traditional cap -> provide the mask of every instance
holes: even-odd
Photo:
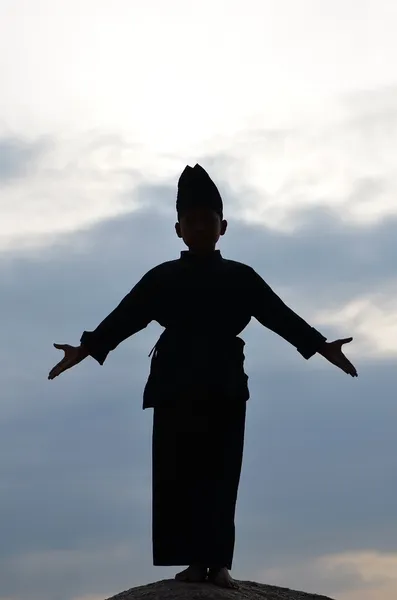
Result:
[[[179,217],[187,209],[195,207],[206,207],[215,211],[223,220],[223,204],[221,196],[215,184],[205,170],[198,163],[194,167],[186,166],[181,175],[178,182],[178,188],[176,205],[176,209]]]

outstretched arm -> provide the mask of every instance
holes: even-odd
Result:
[[[279,335],[295,347],[304,358],[308,359],[314,355],[326,342],[326,338],[288,307],[263,279],[252,268],[249,286],[249,291],[252,311],[252,315],[264,326]]]
[[[353,337],[334,341],[328,343],[323,335],[311,326],[287,306],[261,277],[252,268],[250,281],[248,285],[252,309],[252,315],[264,326],[276,333],[297,348],[303,357],[308,359],[316,353],[320,354],[330,362],[354,378],[358,375],[355,368],[342,352],[342,345],[352,342]]]
[[[152,272],[148,272],[123,299],[120,303],[98,326],[94,331],[84,331],[80,341],[82,346],[88,354],[92,356],[99,364],[103,365],[110,351],[114,350],[120,343],[129,337],[145,328],[154,318],[153,308],[154,302],[155,284]]]

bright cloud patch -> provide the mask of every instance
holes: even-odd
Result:
[[[308,591],[317,592],[335,597],[339,600],[395,600],[397,593],[397,553],[383,553],[375,551],[365,551],[322,556],[284,567],[267,569],[258,576],[258,580]]]
[[[33,170],[27,170],[26,163],[31,163],[33,150],[27,151],[20,139],[8,144],[14,153],[3,159],[3,169],[15,176],[2,188],[2,217],[0,225],[1,247],[51,243],[54,236],[91,226],[97,222],[141,207],[145,200],[140,194],[141,186],[153,187],[151,202],[157,210],[161,210],[165,199],[172,204],[176,191],[177,178],[186,163],[202,162],[218,184],[226,202],[233,205],[233,216],[280,230],[292,231],[299,227],[305,210],[321,207],[334,213],[343,221],[359,225],[367,225],[397,212],[397,158],[393,149],[397,144],[397,111],[394,107],[397,91],[388,89],[339,102],[329,103],[326,114],[312,114],[288,129],[269,130],[258,126],[254,131],[243,130],[228,137],[213,136],[201,149],[194,152],[192,146],[172,155],[161,151],[155,146],[134,141],[132,136],[91,134],[68,138],[62,135],[38,150]],[[369,97],[384,110],[377,112],[368,101]]]
[[[334,311],[323,311],[316,314],[314,321],[323,322],[335,327],[341,331],[351,330],[355,338],[355,343],[351,351],[369,356],[388,356],[397,354],[397,286],[395,285],[378,293],[374,293],[354,299]]]

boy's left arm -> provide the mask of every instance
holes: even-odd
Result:
[[[333,364],[352,376],[357,376],[357,371],[340,350],[343,344],[350,342],[353,338],[348,338],[327,343],[326,339],[321,333],[311,326],[284,303],[281,299],[261,277],[252,268],[251,275],[251,280],[248,286],[253,316],[264,326],[277,334],[294,346],[305,359],[309,359],[316,353],[320,354]]]

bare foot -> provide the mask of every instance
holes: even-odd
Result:
[[[230,575],[229,571],[224,567],[222,568],[214,569],[210,569],[208,576],[208,581],[220,587],[236,589],[239,587],[236,581],[234,581]]]
[[[178,581],[189,582],[193,583],[204,582],[207,577],[207,568],[199,565],[190,565],[189,567],[181,572],[176,574],[174,578]]]

